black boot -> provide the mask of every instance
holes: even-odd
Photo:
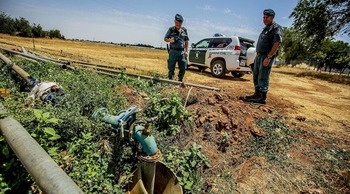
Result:
[[[249,102],[257,103],[262,104],[266,104],[267,92],[260,92],[260,96],[258,98],[250,99]]]
[[[260,96],[260,91],[259,90],[255,90],[254,94],[253,95],[245,96],[245,99],[254,99]]]
[[[249,101],[251,99],[258,98],[260,95],[260,91],[259,90],[255,90],[255,91],[253,95],[245,96],[241,96],[238,98],[244,101]]]

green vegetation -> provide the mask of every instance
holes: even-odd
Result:
[[[349,64],[350,62],[350,58],[349,53],[350,47],[349,43],[341,41],[335,41],[328,38],[324,40],[316,46],[311,42],[313,41],[305,37],[299,32],[292,28],[284,28],[283,35],[283,41],[281,47],[282,53],[283,54],[279,57],[285,60],[285,64],[289,64],[295,61],[303,61],[308,64],[320,70],[324,68],[325,71],[329,71],[336,70],[342,73],[346,68],[350,68]]]
[[[291,129],[285,124],[281,121],[277,119],[271,118],[259,118],[256,123],[258,127],[262,129],[266,132],[266,136],[262,137],[257,136],[251,138],[248,144],[247,150],[245,152],[246,157],[257,156],[262,156],[266,158],[273,163],[281,164],[285,163],[287,158],[288,158],[287,154],[290,150],[294,143],[297,143],[298,141],[296,134],[301,132],[300,131]]]
[[[301,180],[295,179],[295,172],[299,172],[306,175],[306,180],[313,183],[315,188],[321,188],[325,190],[325,193],[342,193],[347,191],[348,183],[346,178],[349,174],[349,167],[350,151],[340,147],[333,142],[337,142],[327,134],[316,136],[300,129],[292,129],[278,119],[272,118],[259,118],[256,122],[257,126],[263,130],[266,134],[263,138],[259,136],[251,137],[246,146],[243,155],[246,158],[257,156],[266,158],[269,162],[270,168],[274,168],[270,172],[280,171],[289,180],[290,188],[301,188],[305,187],[305,182]],[[314,141],[325,142],[315,144]],[[293,153],[298,153],[297,156],[293,156]],[[313,166],[308,164],[312,162]]]
[[[349,13],[350,11],[349,4],[348,0],[336,0],[338,1],[330,0],[300,0],[294,9],[290,16],[295,19],[293,25],[296,30],[302,33],[305,37],[309,37],[315,45],[316,48],[323,40],[327,38],[332,37],[338,33],[342,33],[350,35],[350,28],[348,24],[350,23],[350,17]]]
[[[61,35],[60,31],[56,29],[54,29],[47,31],[43,30],[40,24],[35,24],[31,25],[25,18],[21,17],[18,19],[16,18],[14,19],[7,15],[3,12],[0,12],[0,33],[3,33],[13,35],[18,35],[24,37],[37,37],[35,38],[41,37],[45,37],[47,36],[51,38],[56,38],[65,39],[63,35]]]
[[[10,116],[16,119],[49,154],[58,164],[78,185],[86,193],[125,193],[124,187],[130,180],[130,176],[139,161],[135,156],[137,147],[127,139],[119,139],[119,132],[108,124],[94,121],[89,117],[97,108],[106,107],[112,115],[117,115],[119,111],[128,109],[127,97],[115,86],[124,85],[134,89],[135,93],[144,92],[151,98],[142,112],[138,113],[137,118],[150,125],[151,133],[156,137],[156,141],[163,154],[163,160],[178,177],[180,182],[188,192],[196,193],[201,187],[200,174],[203,168],[208,165],[208,159],[201,152],[200,146],[195,144],[191,147],[178,146],[184,139],[178,139],[184,134],[192,132],[184,129],[191,125],[190,114],[183,108],[181,100],[175,93],[168,92],[164,95],[159,94],[166,87],[171,91],[171,86],[161,84],[148,81],[133,79],[122,74],[117,77],[100,76],[95,73],[83,70],[74,71],[64,70],[52,64],[26,62],[19,59],[10,59],[21,67],[33,77],[45,81],[52,81],[60,83],[68,95],[63,99],[54,104],[38,104],[33,108],[24,106],[26,94],[30,89],[22,87],[25,83],[15,75],[11,75],[8,67],[1,63],[0,87],[11,89],[11,96],[2,99],[2,103],[6,108]],[[4,137],[0,135],[0,144],[1,148],[0,159],[0,189],[1,193],[7,192],[26,193],[30,190],[36,194],[40,189],[22,166],[6,142]]]
[[[163,97],[159,94],[154,96],[153,96],[151,101],[150,108],[145,111],[146,116],[149,118],[156,118],[155,120],[156,126],[161,132],[165,132],[165,135],[176,135],[180,130],[180,122],[189,119],[190,115],[183,107],[182,104],[183,103],[180,97],[175,95],[171,97]]]
[[[174,146],[170,146],[166,148],[167,154],[163,160],[170,168],[175,170],[174,172],[179,178],[180,183],[183,185],[184,189],[186,189],[188,193],[197,193],[201,191],[201,185],[197,183],[201,181],[199,173],[195,172],[202,167],[210,167],[209,162],[205,155],[201,151],[201,146],[195,143],[193,143],[191,148],[187,150],[183,151],[178,148],[179,147]]]
[[[349,65],[350,61],[349,51],[350,49],[349,43],[337,40],[334,40],[334,36],[343,34],[350,35],[350,27],[349,29],[350,17],[349,15],[350,11],[347,0],[340,0],[336,1],[328,0],[300,0],[289,17],[294,19],[292,27],[283,29],[283,39],[281,47],[281,54],[280,59],[285,60],[285,64],[293,64],[293,61],[302,61],[310,65],[317,67],[317,71],[323,68],[326,71],[338,70],[336,71],[343,73],[346,68],[350,69]]]

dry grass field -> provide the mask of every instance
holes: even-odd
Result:
[[[345,84],[335,83],[312,76],[315,72],[311,70],[283,67],[274,67],[272,71],[267,105],[261,106],[242,102],[237,97],[253,92],[252,75],[246,75],[241,78],[235,78],[229,75],[223,79],[213,78],[208,70],[202,72],[191,66],[187,71],[185,77],[185,82],[210,86],[220,88],[220,92],[211,91],[195,88],[191,92],[191,97],[199,99],[197,103],[186,108],[193,113],[197,125],[196,133],[192,140],[202,145],[205,153],[210,160],[212,168],[204,173],[206,185],[209,193],[240,193],[350,193],[350,93],[349,76],[342,77]],[[166,78],[167,70],[167,52],[163,50],[158,50],[146,48],[126,47],[103,43],[80,42],[67,40],[35,39],[35,51],[56,59],[77,60],[97,64],[103,64],[118,67],[125,67],[127,72],[148,75],[159,75]],[[246,138],[256,134],[253,120],[261,117],[282,118],[291,128],[302,130],[297,136],[301,143],[291,143],[291,148],[286,155],[288,165],[270,160],[266,157],[258,156],[243,160],[242,155],[245,149],[254,149]],[[22,46],[29,50],[33,50],[33,41],[29,38],[21,38],[0,34],[0,47],[15,49],[11,44]],[[227,127],[214,131],[205,131],[202,120],[208,120]],[[229,144],[223,152],[216,140],[224,134],[229,134]],[[179,88],[179,92],[186,94],[190,91],[188,88]],[[340,75],[333,75],[337,80]],[[265,141],[270,138],[264,135]],[[279,134],[278,128],[275,133]]]

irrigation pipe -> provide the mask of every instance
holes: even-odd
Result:
[[[117,76],[114,74],[112,74],[108,73],[102,71],[105,71],[115,73],[119,73],[117,74],[123,73],[119,70],[124,70],[127,68],[123,67],[122,68],[105,65],[97,64],[93,64],[85,62],[75,61],[74,60],[69,62],[74,62],[74,65],[80,66],[93,69],[98,73],[107,75],[112,76]],[[179,85],[183,84],[182,82],[171,80],[154,77],[143,75],[129,73],[123,72],[125,74],[131,76],[139,78],[150,79],[177,85]],[[212,90],[221,91],[219,90],[221,89],[212,87],[200,85],[189,83],[185,83],[185,85],[202,88]],[[32,51],[28,51],[31,53],[43,56],[43,57],[47,58],[49,58],[43,55],[39,54],[38,54]]]
[[[0,49],[9,53],[11,53],[19,55],[32,59],[41,61],[46,62],[52,62],[56,64],[57,65],[59,65],[64,69],[68,68],[72,70],[76,70],[74,68],[69,66],[66,64],[58,63],[54,61],[46,59],[41,58],[34,56],[26,54],[20,52],[14,51],[4,48],[0,48]]]
[[[70,60],[70,62],[75,63],[77,63],[77,65],[86,66],[102,67],[113,69],[126,70],[126,67],[119,67],[111,66],[100,64],[93,64],[85,62],[78,61],[72,60]]]
[[[0,57],[6,64],[10,65],[13,70],[21,77],[25,80],[27,84],[30,84],[31,82],[30,78],[31,78],[29,74],[21,68],[18,66],[14,64],[6,57],[1,53],[0,52]]]
[[[116,67],[100,64],[93,64],[86,62],[79,61],[73,60],[71,60],[67,61],[54,59],[38,53],[33,51],[29,51],[31,50],[27,51],[35,55],[39,56],[44,59],[50,60],[51,61],[60,63],[63,62],[67,64],[73,63],[77,63],[75,64],[78,65],[86,67],[101,67],[117,69],[121,70],[125,70],[126,69],[125,67],[119,68],[121,67]]]
[[[102,72],[104,71],[96,71],[97,73],[112,76],[117,76],[116,73],[120,74],[123,73],[130,76],[140,78],[148,79],[157,81],[162,82],[168,83],[176,85],[181,85],[183,84],[187,86],[191,86],[200,88],[205,89],[219,91],[221,90],[218,88],[207,86],[200,85],[196,84],[189,83],[185,83],[178,81],[172,80],[149,76],[122,72],[110,69],[105,68],[101,68],[95,67],[95,69],[99,70],[103,70],[111,72],[113,73]]]
[[[58,60],[54,59],[44,55],[37,53],[33,51],[28,50],[29,53],[36,55],[41,58],[47,60],[58,63],[70,64],[69,63],[68,61]]]
[[[18,158],[29,173],[44,192],[48,194],[60,194],[67,193],[74,194],[83,193],[82,191],[74,182],[54,161],[45,151],[31,136],[23,127],[20,123],[8,115],[6,110],[0,102],[0,129],[2,134],[5,138],[7,142]]]
[[[85,67],[89,67],[97,70],[101,70],[119,74],[123,72],[117,71],[115,67],[108,66],[104,65],[95,65],[82,62],[79,62],[75,61],[75,63],[81,63],[79,64],[75,64],[77,65]],[[136,74],[128,73],[124,72],[124,74],[135,77],[140,78],[149,79],[158,81],[172,84],[179,85],[183,84],[183,82],[176,81],[172,80],[159,78],[150,76]],[[17,54],[34,59],[41,60],[46,62],[50,60],[54,62],[59,60],[57,60],[51,59],[47,57],[45,57],[45,59],[40,58],[14,51],[3,48],[0,48],[1,49],[6,51],[9,52]],[[190,86],[206,89],[211,90],[220,91],[220,89],[218,88],[206,86],[195,84],[189,83],[185,83],[185,85]],[[112,76],[116,76],[114,74],[110,74],[105,72],[97,71],[98,73]],[[64,68],[66,68],[62,65],[66,65],[66,67],[75,70],[74,67],[68,66],[65,64],[59,64]],[[29,51],[33,54],[35,52]],[[116,68],[119,69],[121,68]]]

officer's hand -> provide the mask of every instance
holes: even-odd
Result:
[[[175,39],[174,38],[170,38],[169,41],[170,43],[174,43],[175,41]]]
[[[263,66],[266,67],[268,66],[271,60],[272,59],[266,58],[265,58],[263,62]]]
[[[188,54],[188,52],[186,51],[185,51],[184,56],[187,60]]]

